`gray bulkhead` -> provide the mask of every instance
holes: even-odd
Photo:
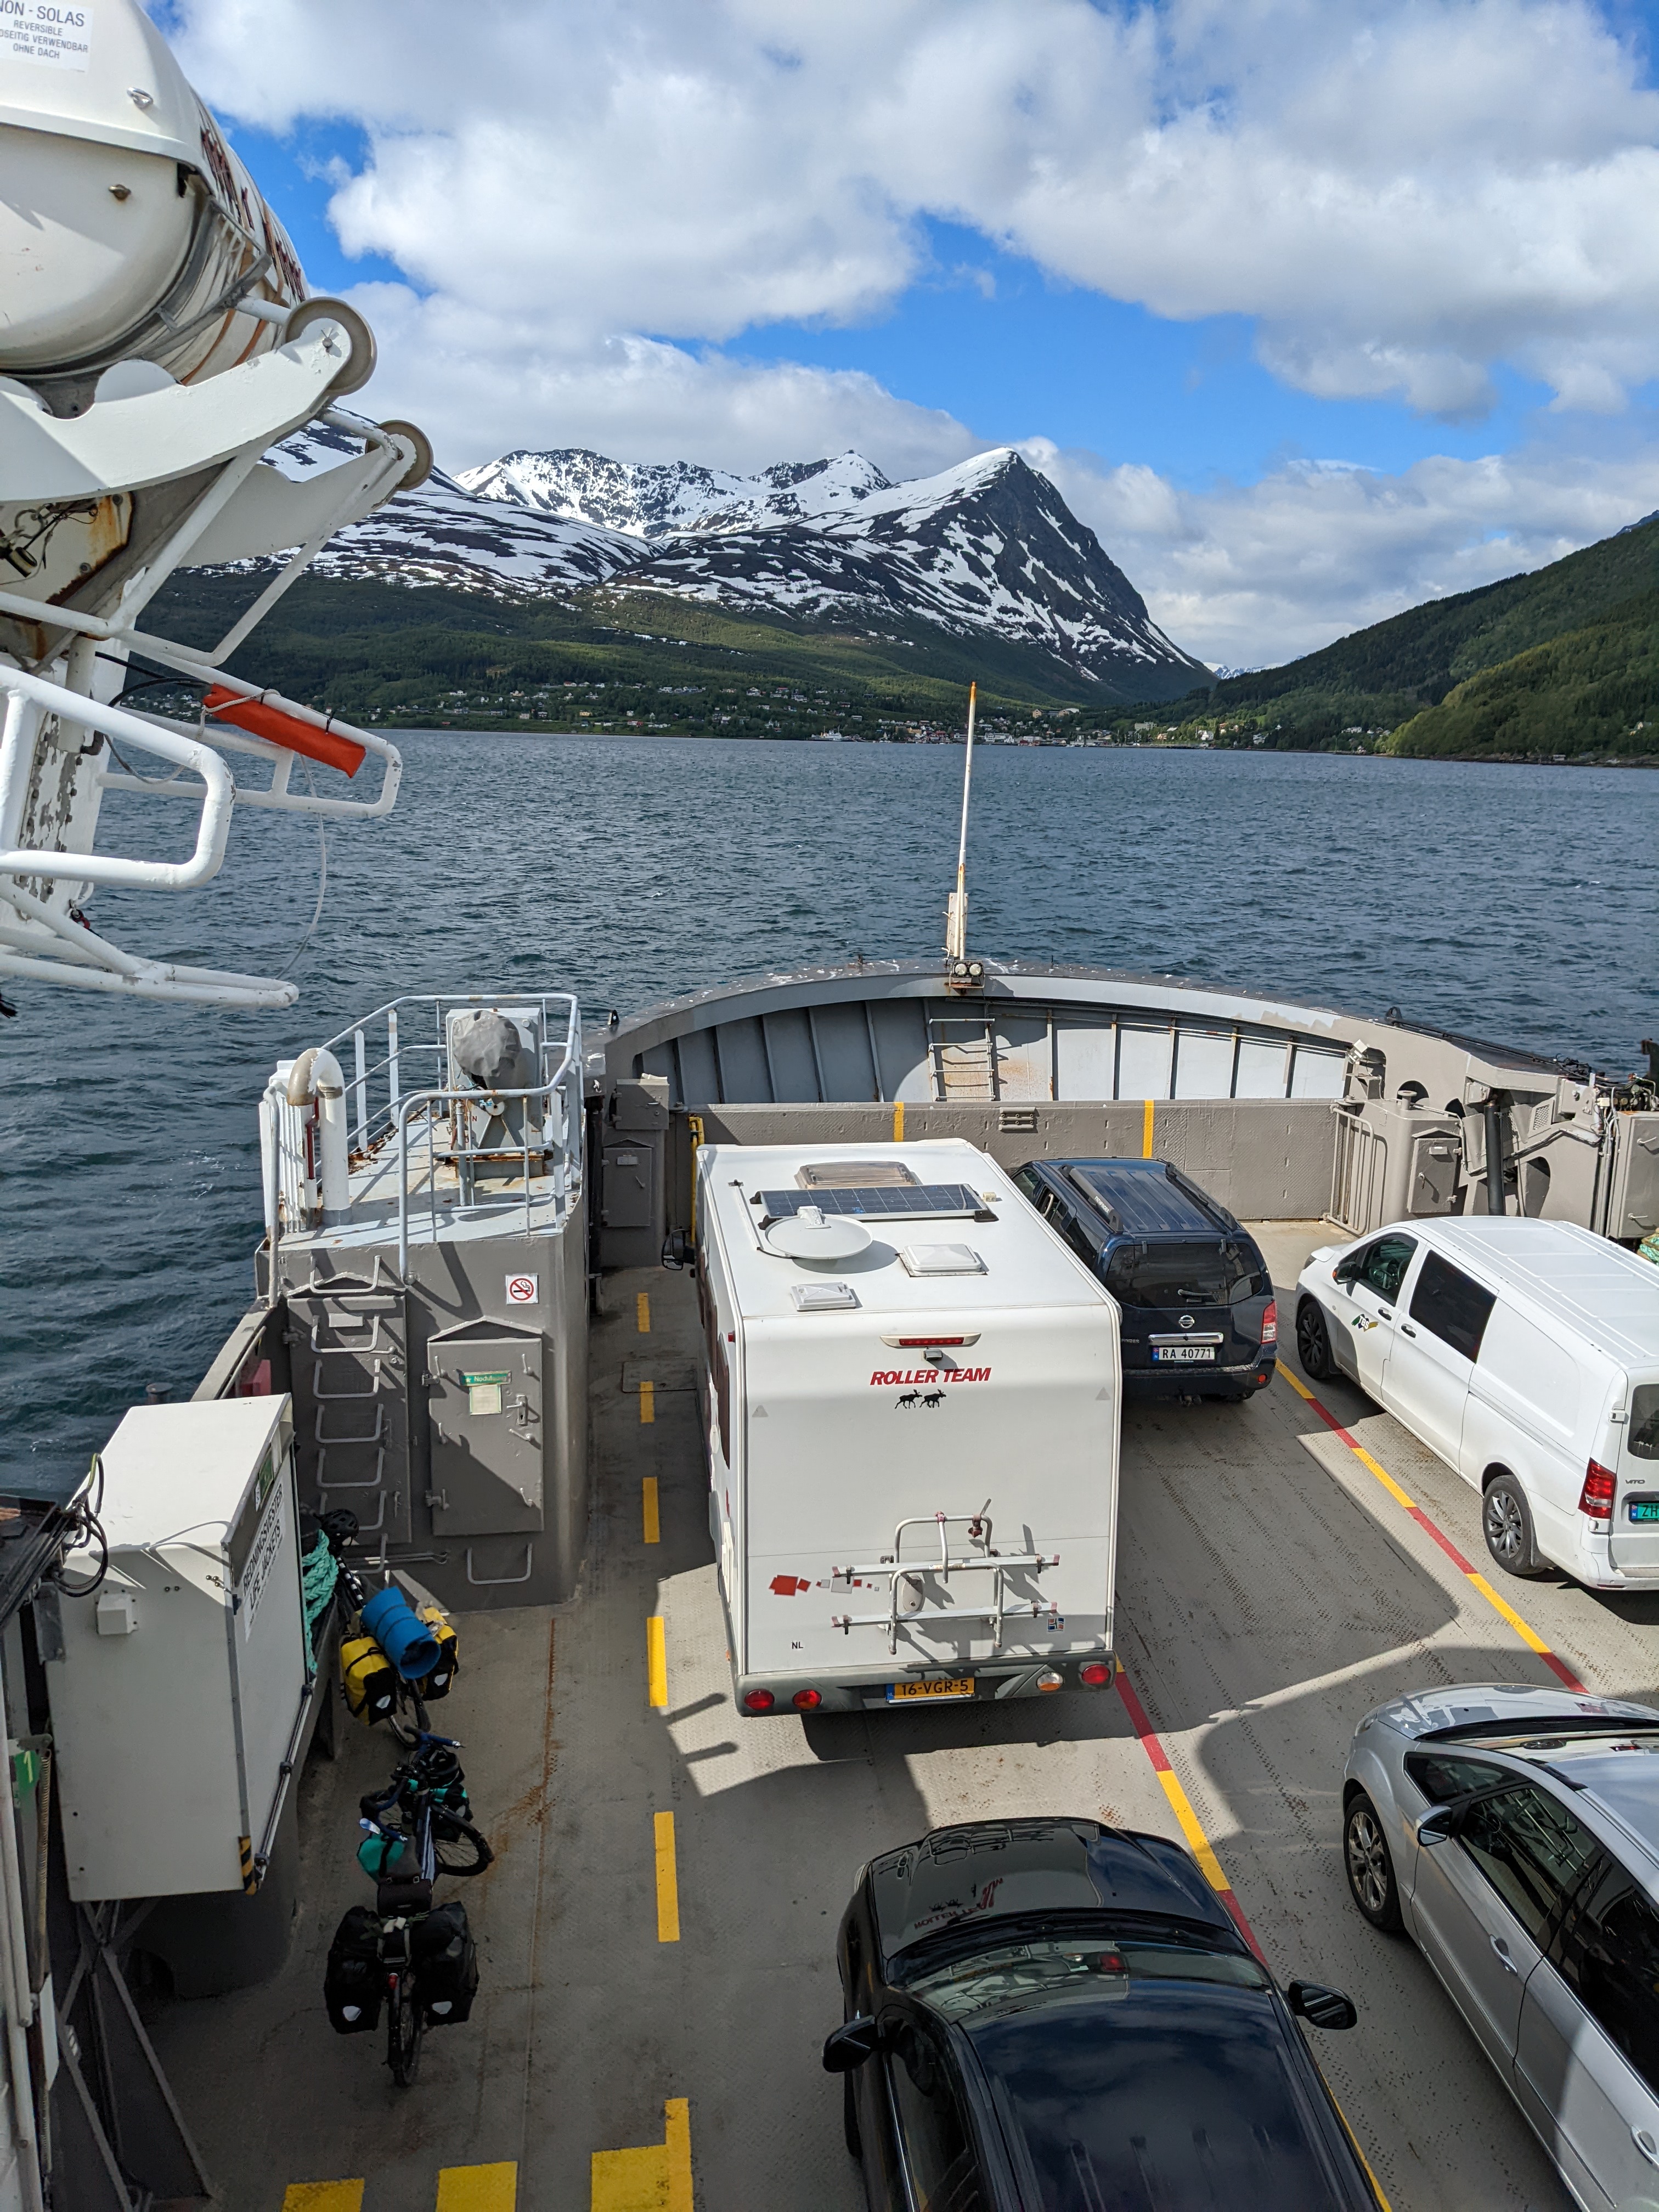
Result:
[[[880,1137],[962,1136],[1012,1168],[1034,1157],[1152,1152],[1190,1173],[1242,1218],[1328,1218],[1355,1235],[1394,1218],[1486,1212],[1500,1183],[1504,1211],[1576,1220],[1628,1242],[1659,1226],[1659,1121],[1651,1086],[1610,1085],[1583,1067],[1421,1027],[1260,995],[1110,971],[987,962],[972,992],[951,991],[938,963],[882,961],[768,976],[668,1002],[603,1032],[589,1058],[607,1097],[608,1139],[636,1136],[660,1196],[656,1225],[666,1233],[688,1226],[692,1149],[697,1142],[867,1141]],[[605,1265],[641,1264],[655,1231],[609,1219],[610,1176],[601,1194],[600,1258]]]

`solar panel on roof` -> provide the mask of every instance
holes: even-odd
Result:
[[[815,1207],[826,1216],[844,1215],[871,1218],[975,1217],[984,1210],[980,1195],[966,1185],[914,1186],[775,1190],[756,1194],[768,1222],[789,1218],[809,1207]]]

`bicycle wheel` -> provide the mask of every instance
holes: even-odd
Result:
[[[416,1990],[407,1972],[392,1974],[389,1978],[387,2008],[387,2064],[398,2087],[412,2086],[417,2071],[423,2025]]]
[[[433,1808],[432,1835],[436,1871],[463,1878],[479,1874],[493,1863],[494,1852],[483,1836],[466,1821]]]

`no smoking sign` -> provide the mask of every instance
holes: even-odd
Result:
[[[508,1305],[521,1306],[535,1305],[539,1303],[539,1275],[526,1273],[513,1273],[506,1277],[506,1299]]]

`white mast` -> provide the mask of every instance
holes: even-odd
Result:
[[[965,866],[976,702],[976,682],[970,684],[956,889],[947,900],[945,952],[953,973],[966,967],[966,922],[968,899],[965,879]]]

